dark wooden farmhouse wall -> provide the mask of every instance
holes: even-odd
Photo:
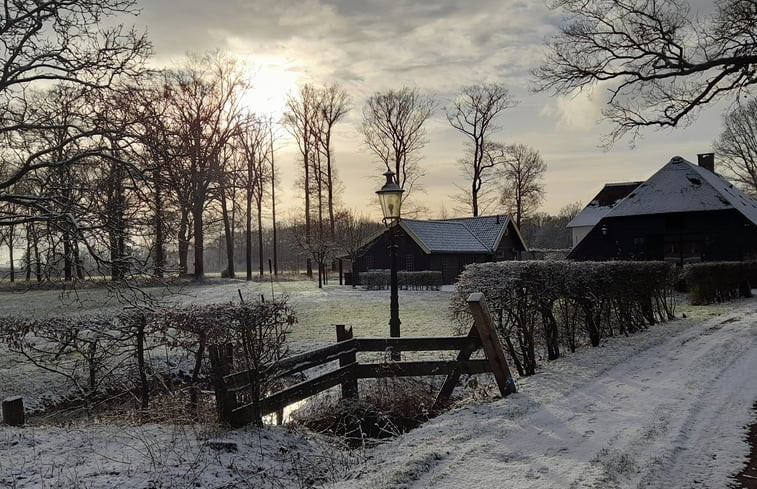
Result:
[[[514,228],[512,224],[508,224],[507,233],[503,236],[496,250],[494,259],[495,261],[512,260],[521,259],[521,252],[525,251],[523,244],[517,236]]]
[[[492,256],[488,254],[434,253],[429,255],[411,238],[407,234],[400,230],[397,237],[398,247],[398,269],[408,271],[419,271],[428,270],[441,271],[444,283],[454,283],[466,265],[473,263],[492,261]],[[384,234],[370,245],[365,252],[354,264],[354,269],[358,274],[358,284],[359,282],[359,273],[367,270],[390,269],[389,241],[388,234]],[[508,248],[512,250],[512,243]]]
[[[618,259],[641,260],[668,260],[681,264],[700,261],[741,260],[757,259],[757,231],[754,225],[738,212],[730,210],[648,215],[607,218],[598,223],[568,257],[582,260],[601,260]]]

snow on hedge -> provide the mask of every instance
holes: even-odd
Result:
[[[452,314],[463,323],[470,323],[466,299],[471,292],[483,292],[505,348],[521,376],[534,374],[538,359],[544,355],[550,360],[558,358],[562,347],[575,351],[577,345],[587,340],[594,346],[598,346],[602,338],[619,334],[631,334],[648,326],[674,317],[672,290],[674,271],[672,265],[660,262],[613,261],[609,262],[527,261],[510,261],[470,265],[460,276],[451,306]]]

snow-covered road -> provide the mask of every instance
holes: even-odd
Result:
[[[354,472],[351,479],[337,485],[341,488],[616,488],[726,488],[745,462],[750,449],[743,439],[753,416],[752,407],[757,397],[757,299],[733,303],[727,313],[706,319],[681,319],[630,338],[611,338],[598,349],[586,349],[547,365],[538,375],[520,381],[518,394],[483,405],[471,405],[446,414],[399,439],[374,449],[372,461]]]

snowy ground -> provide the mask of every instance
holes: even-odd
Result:
[[[751,408],[757,397],[757,300],[753,299],[710,310],[724,312],[714,317],[677,320],[632,337],[610,339],[597,349],[586,349],[545,366],[536,376],[519,381],[519,393],[502,400],[459,408],[370,453],[372,462],[354,470],[350,479],[335,486],[339,488],[644,488],[726,488],[747,460],[746,426],[753,421]]]
[[[518,381],[519,393],[502,400],[466,404],[397,439],[361,453],[338,450],[313,437],[278,427],[225,431],[206,426],[164,426],[85,422],[62,426],[35,426],[23,429],[0,426],[0,488],[74,487],[109,488],[227,487],[294,488],[319,483],[335,484],[335,488],[582,488],[586,487],[725,488],[744,463],[749,449],[743,440],[757,394],[757,298],[718,306],[679,309],[691,317],[658,326],[636,336],[607,339],[600,348],[585,348],[543,367],[535,376]],[[301,314],[293,338],[302,344],[333,342],[333,323],[352,324],[358,336],[386,335],[388,293],[330,286],[320,291],[309,283],[275,283],[275,294],[287,293]],[[403,334],[450,334],[452,327],[445,315],[450,292],[401,292]],[[35,376],[34,385],[22,382],[25,373],[6,352],[0,352],[0,397],[17,394],[23,387],[31,400],[55,388],[55,379]],[[270,294],[270,285],[233,282],[183,291],[182,302],[222,302],[236,299],[238,287],[245,294]],[[48,291],[2,297],[0,314],[28,310],[33,303],[37,314],[70,310]],[[98,292],[88,292],[87,307],[98,307]]]

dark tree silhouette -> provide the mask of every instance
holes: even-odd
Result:
[[[722,0],[715,3],[715,13],[709,18],[702,19],[693,13],[685,0],[553,0],[550,5],[568,15],[560,33],[547,42],[548,53],[544,63],[533,72],[535,90],[567,95],[599,85],[609,90],[609,98],[603,114],[615,125],[605,140],[610,145],[630,132],[632,141],[643,127],[671,127],[691,123],[701,107],[723,99],[732,100],[757,82],[757,2],[753,0]]]

